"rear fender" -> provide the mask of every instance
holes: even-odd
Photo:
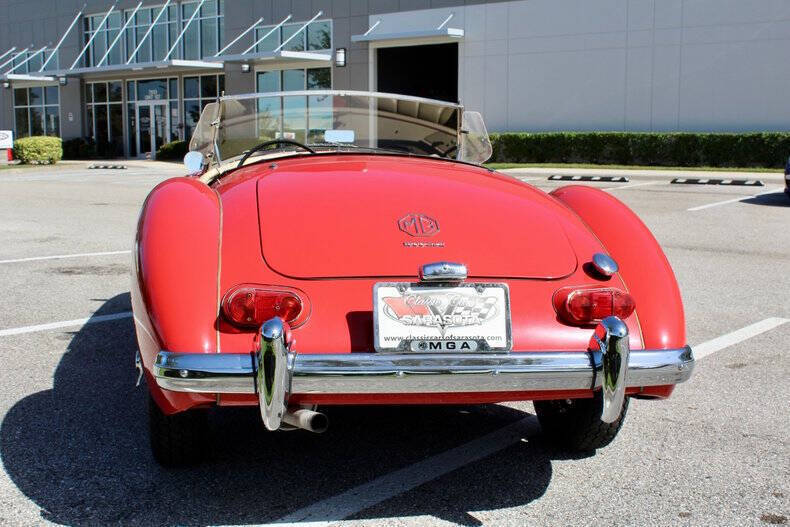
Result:
[[[151,374],[156,355],[162,349],[176,351],[199,353],[215,353],[219,350],[217,337],[219,252],[221,221],[221,204],[215,191],[196,179],[182,177],[168,180],[155,187],[145,201],[139,219],[135,243],[132,284],[132,303],[139,346],[151,394],[165,413],[172,413],[215,401],[215,397],[207,394],[192,394],[163,391],[155,383]]]
[[[635,300],[645,349],[658,349],[679,348],[686,345],[685,322],[682,300],[674,273],[662,249],[648,228],[627,206],[610,194],[599,189],[580,185],[572,185],[555,189],[550,194],[573,210],[586,224],[619,265],[619,273]]]

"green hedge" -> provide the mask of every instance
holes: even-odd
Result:
[[[188,151],[188,143],[185,141],[174,141],[163,145],[156,151],[156,160],[182,160]]]
[[[33,136],[17,139],[14,143],[14,157],[22,162],[26,164],[39,163],[45,163],[54,164],[61,160],[63,155],[62,141],[59,137],[37,136]]]
[[[749,167],[783,167],[790,154],[790,132],[722,134],[712,133],[639,133],[617,132],[548,132],[544,133],[504,133],[490,134],[494,151],[489,162],[526,163],[576,163],[675,166]]]

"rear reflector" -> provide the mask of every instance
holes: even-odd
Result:
[[[222,302],[222,311],[226,319],[234,325],[241,327],[259,328],[265,321],[275,317],[280,317],[292,328],[300,326],[306,320],[308,312],[300,295],[295,291],[286,288],[248,285],[244,284],[233,288],[227,292]]]
[[[624,319],[631,315],[635,308],[635,303],[633,298],[630,294],[614,288],[604,288],[586,289],[564,288],[555,293],[554,300],[555,308],[563,320],[570,324],[577,325],[585,325],[598,322],[609,316],[615,316]]]

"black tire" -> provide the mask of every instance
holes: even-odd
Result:
[[[542,429],[544,437],[553,443],[573,451],[588,452],[607,446],[613,441],[622,426],[629,404],[629,397],[625,397],[621,412],[617,419],[611,423],[602,422],[600,418],[603,404],[602,394],[599,390],[593,398],[583,399],[571,399],[540,401],[534,401],[534,407]]]
[[[209,431],[206,410],[191,410],[171,415],[165,415],[149,394],[149,425],[150,445],[154,459],[161,465],[167,467],[173,467],[191,465],[200,462],[205,454],[205,448],[207,444],[206,435]]]

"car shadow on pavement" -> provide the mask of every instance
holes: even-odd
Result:
[[[73,337],[55,372],[53,388],[25,397],[7,412],[0,428],[0,454],[5,470],[19,490],[41,508],[43,519],[70,525],[120,523],[197,525],[270,522],[301,508],[450,449],[529,416],[526,412],[499,405],[456,407],[379,407],[329,408],[330,430],[320,436],[301,431],[270,433],[263,431],[257,409],[225,408],[211,412],[211,458],[197,467],[165,470],[153,461],[148,445],[145,386],[136,388],[133,361],[136,344],[131,318],[84,325]],[[395,498],[358,514],[363,518],[428,515],[471,526],[480,523],[466,512],[521,506],[544,495],[552,476],[552,460],[563,456],[526,435],[522,441],[407,493],[408,499]],[[95,315],[104,315],[130,310],[129,293],[110,298]]]
[[[779,207],[790,207],[790,196],[783,191],[774,192],[765,194],[760,194],[750,198],[741,200],[743,203]]]

